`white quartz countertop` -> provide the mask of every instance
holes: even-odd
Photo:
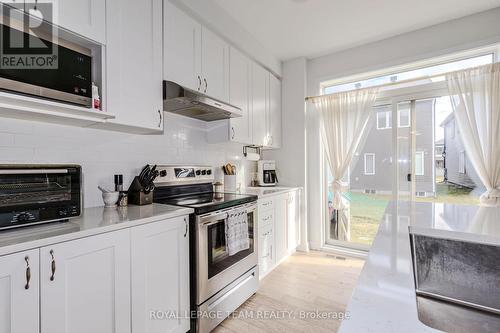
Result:
[[[141,206],[130,205],[126,207],[107,208],[101,207],[87,208],[83,210],[80,217],[65,222],[49,223],[41,225],[1,231],[0,234],[0,256],[3,255],[40,247],[71,240],[126,228],[167,219],[188,215],[194,212],[192,209],[160,204],[153,204],[149,205]]]
[[[301,189],[301,187],[291,187],[277,186],[275,187],[248,187],[242,188],[237,192],[239,193],[244,194],[257,195],[259,199],[271,196],[273,196]]]
[[[378,332],[382,333],[397,332],[412,333],[441,332],[423,324],[418,318],[411,254],[409,231],[430,236],[478,242],[490,244],[500,244],[500,223],[499,225],[500,208],[486,208],[474,206],[426,203],[394,202],[389,204],[382,219],[378,232],[371,248],[347,309],[351,319],[343,320],[339,333],[366,332]]]

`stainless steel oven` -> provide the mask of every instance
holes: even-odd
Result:
[[[5,229],[66,219],[81,215],[81,167],[76,165],[0,165],[0,229]]]
[[[247,271],[257,265],[255,221],[256,205],[255,203],[210,213],[196,217],[197,221],[196,225],[197,231],[197,262],[198,280],[197,297],[198,305],[202,303]],[[241,251],[234,255],[229,256],[226,244],[226,237],[225,233],[227,217],[229,213],[237,213],[245,210],[247,215],[249,240],[250,246],[248,250]]]
[[[197,292],[196,299],[199,311],[206,313],[225,312],[231,312],[258,290],[258,279],[256,246],[257,232],[256,212],[257,206],[255,202],[227,209],[196,216],[196,234],[197,240],[196,245],[197,257]],[[249,248],[230,256],[226,242],[226,226],[228,214],[237,214],[242,212],[247,213]],[[217,317],[209,320],[203,319],[198,321],[198,332],[208,332],[220,323],[224,318]]]

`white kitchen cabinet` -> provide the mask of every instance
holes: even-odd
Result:
[[[163,131],[162,50],[162,0],[106,0],[107,24],[107,37],[106,58],[107,70],[106,99],[107,111],[115,114],[117,119],[111,120],[106,124],[98,126],[110,129],[125,129],[131,132],[142,133],[157,133]]]
[[[282,121],[281,98],[281,81],[276,77],[272,74],[269,74],[269,94],[268,123],[268,146],[272,148],[281,148],[282,126]]]
[[[127,229],[52,245],[40,249],[40,275],[41,333],[86,333],[90,332],[109,333],[130,332],[130,230]]]
[[[170,333],[184,333],[189,331],[190,321],[186,316],[190,311],[189,296],[189,246],[188,217],[182,217],[171,220],[157,222],[133,228],[131,232],[132,245],[131,254],[132,276],[132,333],[151,333],[155,332]],[[154,310],[180,314],[179,318],[169,319],[151,320],[149,312]]]
[[[262,226],[259,227],[259,264],[259,271],[260,279],[264,277],[274,268],[275,264],[275,255],[273,223]]]
[[[9,1],[0,1],[12,5],[18,8],[23,8],[25,12],[36,17],[43,17],[43,19],[67,30],[102,44],[106,44],[106,0],[59,0],[27,1],[11,0]]]
[[[250,106],[251,62],[247,57],[235,48],[231,47],[230,50],[230,79],[229,77],[230,89],[229,91],[230,95],[229,102],[233,105],[238,107],[242,110],[243,116],[241,117],[230,119],[230,140],[236,142],[247,144],[252,144],[252,120],[250,110]]]
[[[203,93],[214,98],[224,101],[229,101],[229,45],[220,37],[205,27],[202,27],[202,62],[203,84]]]
[[[268,134],[267,125],[269,101],[269,72],[262,67],[255,63],[252,63],[252,83],[251,87],[252,99],[252,130],[253,144],[261,146],[268,146]]]
[[[105,44],[106,42],[106,0],[59,0],[56,3],[58,13],[57,24],[62,27],[69,30],[95,41]]]
[[[286,215],[288,230],[287,232],[288,236],[287,249],[289,253],[293,252],[297,247],[300,243],[300,199],[299,190],[288,192],[286,200]]]
[[[288,233],[289,229],[287,216],[288,202],[288,193],[286,194],[280,194],[275,197],[275,237],[276,259],[278,262],[287,256],[289,252],[288,247]]]
[[[0,332],[4,333],[18,333],[39,332],[39,251],[37,249],[0,257]]]
[[[175,82],[185,87],[198,91],[202,88],[201,57],[201,24],[185,13],[169,1],[164,1],[164,67],[164,79]]]
[[[290,191],[263,198],[258,200],[259,228],[259,269],[261,278],[267,274],[295,251],[300,242],[300,190],[291,190]]]
[[[211,97],[225,102],[229,102],[229,45],[219,36],[199,23],[169,1],[165,1],[164,12],[165,21],[164,28],[164,80],[172,81],[191,89],[199,91]]]

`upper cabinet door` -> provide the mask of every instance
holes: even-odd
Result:
[[[25,9],[28,13],[33,14],[39,10],[45,19],[61,27],[100,43],[106,44],[106,0],[46,0],[44,1],[25,1]],[[52,3],[52,6],[46,6],[47,3]],[[51,12],[44,12],[47,10]]]
[[[175,82],[190,89],[198,91],[202,89],[203,78],[201,72],[201,25],[188,15],[167,0],[164,3],[164,49],[163,53],[164,57],[164,79]]]
[[[106,54],[107,74],[106,99],[107,110],[116,115],[116,119],[110,121],[109,127],[116,125],[144,129],[144,132],[155,132],[163,130],[162,62],[162,0],[126,0],[107,0],[107,41]]]
[[[40,333],[87,333],[91,332],[108,333],[131,332],[130,305],[130,230],[127,229],[62,243],[40,249],[41,326]]]
[[[204,27],[202,29],[202,69],[203,77],[202,92],[211,97],[224,101],[229,101],[229,45],[221,38],[209,30]]]
[[[61,0],[57,2],[59,15],[58,20],[60,26],[103,44],[106,42],[106,0]]]
[[[262,67],[254,63],[252,65],[252,122],[253,142],[255,145],[266,146],[268,141],[267,120],[268,97],[269,91],[269,73]]]
[[[185,315],[190,311],[189,286],[189,245],[188,216],[166,221],[162,221],[131,228],[132,289],[132,333],[151,333],[155,332],[176,333],[184,333],[190,330],[190,320]],[[180,314],[182,317],[162,320],[150,320],[150,310],[159,310]]]
[[[270,147],[275,148],[280,148],[282,143],[282,120],[281,97],[281,81],[277,78],[274,75],[270,74],[269,113],[268,120],[269,118],[269,132],[268,143]]]
[[[252,120],[250,112],[250,83],[251,61],[244,55],[233,47],[230,47],[230,77],[229,81],[230,87],[230,94],[229,103],[242,109],[243,116],[238,118],[232,118],[230,121],[230,140],[233,141],[245,144],[252,144]]]
[[[0,257],[0,332],[4,333],[16,333],[39,332],[39,254],[38,249]]]

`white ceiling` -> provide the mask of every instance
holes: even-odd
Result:
[[[281,60],[285,60],[301,56],[305,56],[310,58],[383,39],[500,6],[500,0],[213,0],[276,56]]]

